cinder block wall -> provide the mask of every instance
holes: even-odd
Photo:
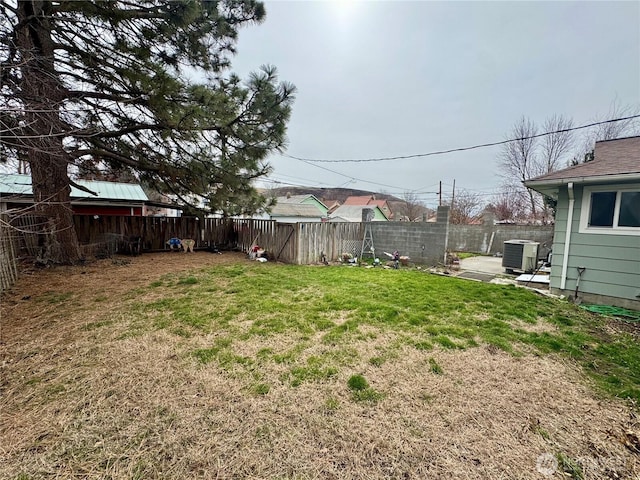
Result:
[[[399,251],[401,255],[408,255],[415,264],[432,265],[443,263],[446,248],[448,229],[449,207],[438,207],[437,223],[416,222],[372,222],[371,226],[376,254],[383,262],[388,258],[381,252],[385,251],[391,253],[395,250]]]
[[[448,250],[462,252],[488,253],[493,254],[503,251],[504,241],[515,239],[531,240],[540,243],[539,257],[545,257],[552,246],[554,226],[526,225],[502,225],[484,224],[482,225],[450,225],[449,229]]]

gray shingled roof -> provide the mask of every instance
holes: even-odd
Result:
[[[272,209],[271,216],[301,217],[315,217],[320,218],[323,216],[323,212],[315,205],[292,203],[277,203]]]
[[[280,204],[285,204],[283,203],[292,204],[299,204],[301,203],[308,198],[312,196],[312,195],[307,194],[305,195],[292,195],[288,197],[287,196],[283,196],[277,197],[277,203]]]
[[[581,179],[586,180],[593,176],[605,181],[607,176],[629,175],[631,178],[640,177],[640,137],[630,137],[621,139],[596,142],[595,147],[594,160],[592,161],[537,177],[526,181],[525,185],[534,187],[538,184],[559,184],[571,179]]]

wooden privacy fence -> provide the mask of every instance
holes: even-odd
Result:
[[[142,251],[160,251],[169,249],[166,243],[171,237],[194,239],[198,249],[213,247],[238,249],[247,253],[256,244],[267,251],[270,259],[287,263],[304,264],[320,263],[323,255],[330,260],[338,259],[343,252],[358,253],[362,242],[362,223],[278,223],[272,220],[234,219],[200,219],[193,217],[144,217],[75,215],[74,223],[83,254],[87,256],[107,256],[118,252],[124,238],[131,237],[142,237]],[[45,218],[34,215],[22,215],[11,218],[5,215],[0,223],[0,289],[4,290],[14,283],[18,274],[17,261],[18,257],[37,259],[42,253],[47,222]]]
[[[83,246],[97,246],[107,243],[114,238],[137,236],[142,237],[142,251],[159,251],[168,249],[166,242],[172,237],[194,239],[196,249],[215,247],[237,248],[247,253],[253,244],[258,244],[264,248],[273,256],[278,255],[282,261],[292,261],[295,257],[295,239],[290,238],[294,227],[290,224],[278,224],[272,220],[233,219],[184,217],[136,217],[114,216],[89,216],[75,215],[74,221],[79,241]]]
[[[0,215],[0,293],[12,286],[17,279],[18,273],[17,248],[17,231],[11,226],[7,215]]]
[[[173,237],[194,239],[196,249],[217,248],[237,249],[247,253],[255,244],[265,249],[271,259],[294,264],[309,264],[320,263],[324,257],[330,261],[340,258],[343,253],[360,254],[365,224],[348,222],[334,223],[279,223],[272,220],[181,217],[143,217],[75,215],[74,223],[83,254],[88,257],[108,256],[119,251],[123,243],[129,237],[140,237],[142,252],[169,250],[166,241]],[[44,243],[43,239],[45,220],[40,217],[23,215],[9,220],[19,231],[19,242],[14,242],[13,249],[17,248],[22,256],[37,258]],[[385,227],[386,236],[402,230],[402,224],[377,224],[378,229]],[[423,224],[423,229],[436,228],[431,224]],[[401,245],[402,240],[393,240],[393,245]]]
[[[287,263],[295,263],[296,257],[296,241],[295,236],[296,224],[279,223],[272,220],[234,220],[233,222],[235,235],[237,235],[237,247],[243,251],[248,252],[253,245],[257,245],[266,250],[272,259],[281,261]]]
[[[142,217],[74,215],[74,222],[79,242],[83,245],[98,245],[109,241],[115,235],[124,237],[137,236],[142,237],[142,249],[148,251],[155,251],[167,249],[166,243],[171,237],[195,239],[197,248],[225,243],[226,235],[222,234],[224,230],[222,222],[212,222],[220,219],[206,219],[202,221],[195,217]]]
[[[363,223],[337,223],[327,222],[325,223],[296,223],[297,251],[294,263],[301,264],[307,264],[320,263],[323,253],[329,261],[335,260],[345,253],[360,255],[363,235]]]
[[[286,263],[307,264],[320,262],[323,253],[329,260],[339,258],[343,252],[359,253],[362,240],[362,223],[279,223],[272,220],[207,218],[203,219],[192,217],[143,217],[103,216],[97,217],[76,215],[74,221],[80,243],[85,246],[108,244],[110,238],[119,237],[138,236],[142,237],[142,251],[158,251],[168,249],[165,242],[172,237],[195,239],[197,249],[215,246],[233,248],[248,252],[253,245],[258,245],[267,251],[271,258]]]

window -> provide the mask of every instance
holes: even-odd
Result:
[[[616,192],[595,192],[591,194],[591,206],[589,226],[613,227],[616,198]]]
[[[584,187],[580,228],[580,233],[601,233],[627,235],[640,235],[640,188],[636,187]]]
[[[622,227],[640,227],[640,191],[638,192],[622,192],[620,204],[620,212],[618,225]]]

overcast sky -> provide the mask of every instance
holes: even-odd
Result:
[[[264,63],[277,66],[281,79],[294,83],[298,91],[288,132],[288,155],[317,159],[347,159],[410,155],[502,140],[522,114],[540,124],[554,113],[572,117],[577,126],[607,115],[614,100],[620,105],[640,105],[640,2],[446,2],[352,1],[266,1],[267,17],[264,23],[241,30],[233,69],[243,77]],[[455,178],[457,187],[488,195],[501,189],[498,168],[499,146],[461,153],[387,162],[316,164],[340,174],[275,154],[269,160],[275,170],[270,179],[288,184],[325,187],[346,186],[401,195],[405,191],[415,191],[428,206],[435,206],[439,180],[449,191]]]

